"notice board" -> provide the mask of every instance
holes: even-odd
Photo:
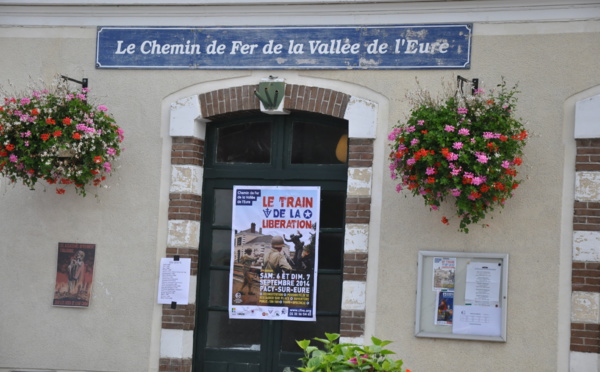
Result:
[[[415,332],[416,337],[446,338],[506,342],[508,266],[508,254],[454,252],[438,251],[420,251],[418,259],[418,275]]]

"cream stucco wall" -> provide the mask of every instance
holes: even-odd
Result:
[[[592,22],[525,24],[474,24],[472,68],[466,71],[308,71],[281,73],[296,81],[320,81],[326,88],[372,92],[390,102],[378,122],[372,185],[373,207],[369,246],[370,257],[367,290],[367,334],[394,341],[392,347],[413,371],[453,370],[474,371],[567,371],[569,350],[571,221],[574,165],[573,117],[565,116],[565,101],[580,92],[600,84],[600,71],[596,62],[600,52],[600,26]],[[272,72],[227,71],[95,70],[95,27],[0,27],[0,83],[24,87],[32,78],[50,81],[55,74],[89,78],[92,96],[107,105],[125,131],[124,153],[118,170],[107,183],[111,188],[84,199],[72,192],[57,196],[52,188],[29,191],[25,187],[0,181],[0,309],[0,372],[16,369],[48,369],[70,371],[156,371],[158,367],[161,307],[156,304],[157,264],[167,245],[167,214],[169,183],[171,179],[168,98],[189,97],[199,85],[219,87],[221,82],[260,80]],[[521,173],[527,179],[500,213],[495,213],[488,229],[473,227],[467,236],[439,222],[446,211],[429,212],[420,199],[398,195],[387,171],[387,134],[393,124],[405,117],[407,106],[403,99],[417,75],[422,86],[436,90],[441,79],[454,81],[456,73],[492,85],[504,76],[510,84],[518,81],[521,92],[518,113],[527,123],[530,136]],[[508,342],[494,343],[414,338],[414,323],[417,251],[421,250],[509,253]],[[96,243],[97,251],[91,306],[87,310],[51,307],[58,242]]]

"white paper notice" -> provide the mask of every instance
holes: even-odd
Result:
[[[189,303],[189,286],[190,278],[191,258],[182,258],[176,261],[172,258],[162,258],[160,265],[160,272],[158,294],[158,304],[170,304],[175,301],[177,304],[186,305]]]
[[[453,334],[460,334],[486,336],[501,336],[501,316],[502,312],[501,308],[481,306],[455,306],[453,329]]]
[[[499,307],[500,291],[500,284],[502,268],[498,263],[472,262],[467,265],[465,300],[465,304],[477,306]]]

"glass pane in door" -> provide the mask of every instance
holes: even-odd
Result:
[[[263,122],[253,122],[233,125],[224,127],[218,129],[217,134],[216,159],[217,163],[269,163],[271,159],[271,124]]]
[[[207,347],[220,348],[227,348],[251,350],[256,351],[260,350],[262,320],[249,320],[229,319],[227,311],[222,312],[210,311],[206,332],[207,334]]]
[[[306,122],[302,121],[293,123],[291,164],[345,164],[347,161],[347,130],[345,127],[324,125],[320,123]]]

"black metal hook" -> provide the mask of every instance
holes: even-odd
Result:
[[[83,78],[82,81],[79,81],[63,75],[61,75],[62,78],[66,80],[74,82],[82,85],[82,88],[87,88],[88,86],[88,80],[87,78]]]
[[[479,83],[479,79],[475,78],[471,80],[466,79],[459,75],[457,77],[457,82],[458,86],[460,89],[461,94],[465,94],[464,93],[463,89],[464,83],[470,83],[472,87],[471,94],[475,94],[475,92],[478,88]]]

